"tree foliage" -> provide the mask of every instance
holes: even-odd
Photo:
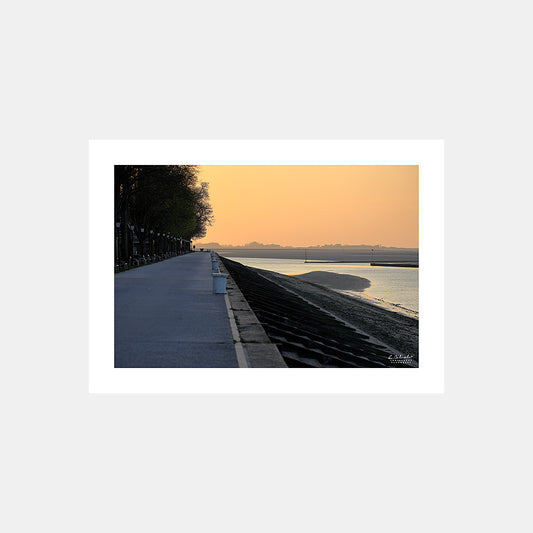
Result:
[[[199,170],[197,166],[187,165],[145,165],[141,166],[125,165],[116,165],[115,170],[115,219],[129,225],[134,225],[137,231],[141,227],[158,232],[169,233],[188,240],[205,236],[207,228],[214,221],[213,212],[209,200],[208,183],[198,181]]]

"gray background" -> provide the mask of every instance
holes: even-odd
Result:
[[[31,2],[3,7],[2,164],[2,363],[2,521],[6,531],[183,532],[362,531],[527,531],[531,526],[525,482],[531,479],[529,413],[525,407],[530,391],[529,323],[531,291],[526,260],[530,222],[524,185],[531,176],[531,36],[526,2],[285,2],[157,2],[137,4],[122,2]],[[88,138],[130,139],[192,138],[446,139],[446,395],[284,396],[87,395],[88,344]]]

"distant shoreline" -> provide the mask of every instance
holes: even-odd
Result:
[[[343,260],[333,261],[324,260],[318,261],[314,261],[304,260],[304,264],[346,264],[364,264],[368,263],[372,266],[394,267],[398,267],[419,268],[418,263],[389,262],[369,262],[368,260],[354,261]]]
[[[357,253],[362,252],[369,254],[373,252],[371,247],[314,247],[260,247],[256,248],[238,247],[207,247],[200,244],[195,244],[195,247],[199,250],[212,250],[218,253],[221,252],[251,252],[256,251],[267,252],[271,251],[286,252],[298,251],[299,252],[320,253],[329,252],[338,253],[353,252]],[[408,248],[382,247],[384,248],[374,249],[374,253],[385,253],[389,252],[394,253],[400,252],[419,253],[419,248]]]
[[[311,263],[327,262],[338,263],[372,263],[417,264],[419,260],[418,250],[414,249],[381,249],[372,251],[371,249],[336,249],[332,248],[328,249],[324,248],[316,249],[295,248],[275,249],[248,249],[229,248],[225,249],[218,249],[217,253],[224,257],[234,257],[272,259],[288,259]],[[198,244],[196,248],[198,251]]]

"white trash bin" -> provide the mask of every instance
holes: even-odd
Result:
[[[216,272],[212,273],[213,279],[213,294],[226,294],[226,279],[228,276],[228,274],[220,273]]]

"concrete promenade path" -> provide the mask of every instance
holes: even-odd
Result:
[[[209,253],[196,252],[115,274],[115,367],[188,367],[205,368],[238,367],[236,355],[224,294],[212,294],[211,259]]]

